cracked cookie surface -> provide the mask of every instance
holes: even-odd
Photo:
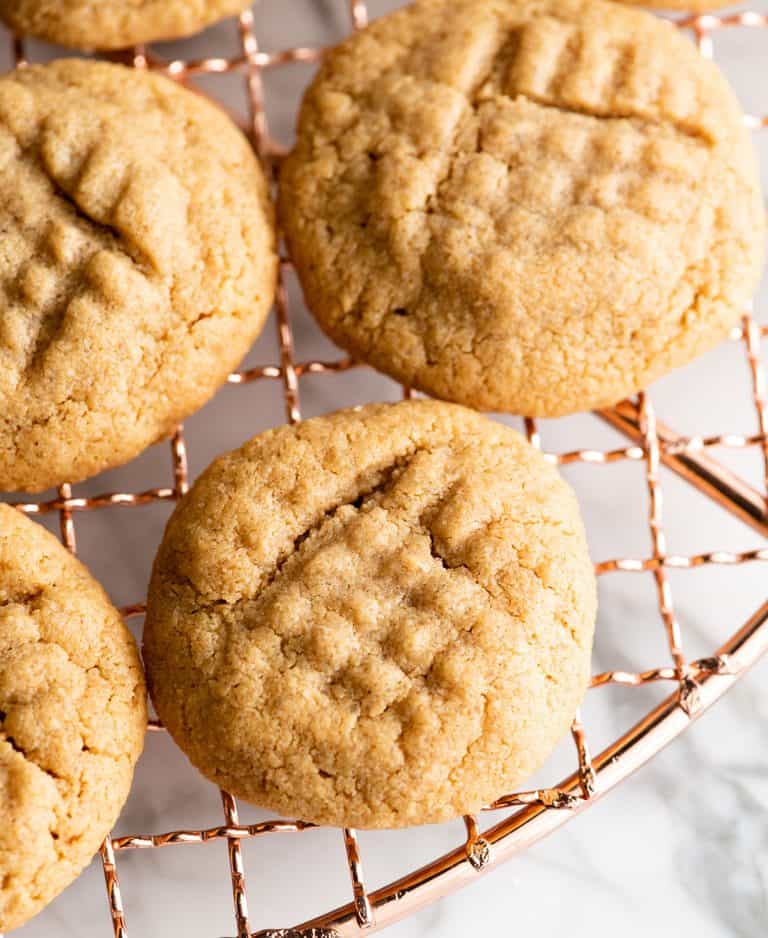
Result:
[[[196,33],[212,23],[245,10],[251,5],[250,0],[99,0],[95,3],[91,0],[0,0],[0,17],[19,35],[30,36],[58,44],[85,49],[115,49],[142,43],[183,37]]]
[[[121,618],[91,575],[53,536],[6,505],[0,504],[0,933],[23,924],[70,884],[87,864],[114,823],[128,795],[135,763],[142,749],[147,716],[145,686],[137,647]]]
[[[132,458],[208,400],[243,357],[262,326],[272,302],[276,269],[272,212],[262,171],[245,138],[216,107],[167,79],[104,63],[67,60],[21,69],[0,80],[0,221],[4,236],[0,260],[0,490],[39,490],[64,481],[77,481]]]
[[[735,5],[733,0],[618,0],[621,2],[653,9],[698,13],[703,13]]]
[[[348,351],[411,387],[481,409],[550,416],[611,404],[717,343],[738,319],[760,276],[764,223],[755,158],[736,100],[718,69],[668,23],[620,4],[586,0],[422,0],[379,20],[329,53],[302,103],[295,149],[281,170],[280,214],[309,306],[328,335]]]
[[[512,789],[540,765],[566,730],[587,685],[595,609],[595,582],[575,497],[553,468],[518,433],[462,407],[431,400],[369,406],[266,432],[212,463],[170,519],[152,576],[144,641],[149,686],[159,717],[194,764],[213,782],[246,799],[286,815],[339,826],[392,827],[439,821],[469,812]]]

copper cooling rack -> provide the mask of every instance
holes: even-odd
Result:
[[[681,436],[659,420],[645,392],[597,415],[629,439],[626,447],[610,450],[583,449],[547,456],[558,464],[604,464],[627,460],[644,464],[651,552],[648,557],[612,559],[597,564],[597,573],[650,572],[655,581],[659,614],[666,635],[670,664],[641,672],[607,671],[592,678],[592,689],[613,685],[636,687],[667,681],[672,694],[599,754],[592,755],[580,717],[571,726],[577,763],[574,773],[553,787],[507,794],[488,808],[506,811],[502,820],[485,829],[477,817],[465,817],[466,837],[454,850],[372,892],[366,886],[356,831],[342,830],[352,892],[351,902],[292,928],[257,932],[258,938],[328,938],[339,935],[355,935],[387,925],[494,867],[588,807],[660,750],[725,693],[768,648],[768,601],[709,656],[692,661],[686,658],[667,571],[768,560],[766,547],[743,552],[718,551],[689,556],[668,553],[663,522],[660,466],[667,467],[765,537],[768,533],[768,408],[760,345],[768,332],[748,310],[729,338],[743,347],[757,429],[753,435]],[[165,61],[141,46],[117,56],[135,68],[155,70],[183,83],[196,76],[235,73],[246,83],[249,112],[246,130],[261,158],[275,175],[285,148],[271,135],[265,111],[263,74],[290,63],[318,61],[324,49],[295,47],[276,52],[261,51],[250,11],[238,17],[239,51],[234,57]],[[223,825],[215,827],[107,838],[100,850],[114,938],[127,938],[126,916],[119,882],[117,856],[124,851],[220,841],[227,842],[237,938],[251,937],[241,841],[274,833],[300,834],[312,825],[294,819],[240,825],[235,798],[222,791]],[[54,499],[18,504],[30,516],[58,512],[62,542],[74,553],[77,548],[74,517],[80,512],[178,499],[188,488],[187,448],[181,426],[170,441],[174,477],[170,484],[139,492],[107,493],[85,498],[73,497],[71,485],[62,485]],[[283,257],[275,312],[280,361],[231,374],[231,385],[273,380],[282,386],[287,421],[301,420],[300,380],[307,375],[331,376],[358,366],[352,360],[296,361],[285,276],[291,258]],[[682,17],[676,23],[691,34],[703,56],[713,57],[718,34],[734,26],[768,31],[768,16],[750,11],[735,14]],[[760,491],[711,457],[715,448],[756,449],[761,453],[764,472]],[[350,28],[363,29],[369,17],[365,1],[347,0]],[[15,63],[25,65],[28,56],[23,40],[11,40]],[[768,129],[767,115],[748,115],[747,126],[755,132]],[[529,418],[524,423],[530,442],[542,445],[536,423]],[[127,618],[142,616],[145,606],[138,602],[121,610]],[[149,729],[163,731],[155,722]]]

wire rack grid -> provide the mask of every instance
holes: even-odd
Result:
[[[553,463],[605,465],[625,460],[643,463],[648,500],[648,527],[652,549],[649,557],[608,559],[595,566],[599,576],[615,572],[652,572],[671,664],[639,672],[611,670],[593,676],[592,689],[613,685],[633,687],[668,681],[672,694],[602,752],[592,756],[579,714],[571,727],[578,765],[572,775],[552,787],[503,795],[487,810],[508,810],[503,819],[483,831],[477,817],[464,817],[466,836],[456,849],[374,891],[367,889],[356,830],[341,831],[353,895],[349,903],[296,926],[251,932],[241,841],[281,833],[298,834],[314,826],[300,820],[278,820],[241,825],[235,798],[222,790],[222,826],[106,838],[100,852],[114,938],[127,938],[126,916],[118,876],[117,855],[122,851],[221,841],[227,844],[237,938],[331,938],[376,930],[472,880],[576,815],[642,765],[725,693],[768,648],[768,602],[764,603],[718,650],[699,660],[686,659],[667,570],[768,561],[768,548],[683,555],[667,552],[659,469],[663,464],[763,536],[768,535],[768,411],[766,373],[761,360],[761,343],[768,333],[748,309],[729,339],[743,347],[757,429],[752,435],[681,436],[659,420],[646,392],[597,415],[628,438],[627,446],[610,450],[580,449],[546,456]],[[143,45],[109,57],[141,69],[150,69],[183,83],[196,76],[238,73],[246,83],[249,117],[244,129],[275,180],[285,148],[271,135],[265,111],[263,72],[294,62],[317,62],[325,48],[292,47],[278,52],[263,52],[259,45],[251,11],[238,17],[239,53],[231,58],[213,57],[193,61],[161,59]],[[70,484],[61,485],[53,499],[15,503],[19,510],[34,517],[58,512],[61,540],[72,553],[78,550],[74,520],[77,513],[117,506],[131,507],[179,499],[190,487],[184,428],[179,427],[170,441],[173,473],[171,484],[137,492],[114,492],[75,498]],[[332,361],[297,361],[285,277],[291,258],[282,256],[275,309],[280,362],[239,371],[228,378],[233,386],[273,380],[281,384],[287,421],[301,420],[300,378],[309,375],[333,375],[361,366],[347,357]],[[683,16],[676,25],[690,32],[702,55],[713,58],[717,33],[734,26],[768,31],[768,16],[750,11],[726,15]],[[763,484],[761,492],[711,457],[717,447],[741,450],[756,448],[762,454]],[[369,13],[364,0],[345,0],[351,30],[365,29]],[[28,64],[25,42],[12,36],[12,54],[17,66]],[[746,115],[746,125],[755,132],[768,129],[768,115]],[[537,422],[527,417],[524,428],[532,445],[542,447]],[[143,602],[122,607],[125,618],[143,616]],[[150,731],[163,731],[157,721],[150,721]]]

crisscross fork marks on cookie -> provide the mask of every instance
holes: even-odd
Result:
[[[388,893],[386,888],[375,895],[374,904],[385,910],[379,914],[387,922],[393,908],[413,907],[415,899],[422,903],[428,897],[433,898],[445,888],[439,868],[431,864],[430,883],[418,883],[416,889]],[[155,498],[153,489],[143,499],[129,493],[116,493],[114,497],[92,498],[72,498],[69,491],[47,502],[25,504],[24,509],[39,514],[46,510],[56,511],[69,506],[75,512],[112,504],[134,506]],[[700,42],[705,53],[722,26],[736,25],[763,27],[768,21],[765,17],[754,13],[747,12],[724,16],[696,17],[696,24],[705,38]],[[677,437],[674,444],[676,456],[693,457],[687,465],[694,465],[703,446],[735,445],[739,446],[762,445],[765,439],[759,435],[749,438],[725,434],[702,441]],[[123,903],[117,885],[113,851],[108,844],[103,853],[114,932],[121,938],[125,935]],[[538,803],[551,805],[550,812],[568,815],[574,799],[562,792],[525,792],[520,799],[510,796],[505,804],[534,806]],[[173,74],[182,79],[192,71],[200,71],[214,74],[231,68],[243,70],[243,60],[236,55],[230,62],[220,58],[192,64],[191,71],[183,60],[175,63]],[[200,831],[187,831],[188,838],[174,839],[173,832],[151,838],[153,846],[163,846],[170,843],[201,842],[228,837],[228,827]],[[647,680],[677,680],[674,668],[661,668],[635,675],[624,672],[611,672],[603,676],[608,680],[614,673],[617,681],[641,685]],[[297,370],[299,374],[334,374],[350,365],[347,359],[339,362],[303,362]],[[235,376],[239,383],[264,377],[282,380],[281,365],[270,364]],[[293,49],[283,53],[261,53],[258,61],[270,67],[279,67],[282,61],[294,61]],[[580,461],[599,463],[604,455],[591,450],[579,450],[567,455],[570,461]],[[317,927],[299,931],[279,929],[279,935],[328,935],[337,934],[330,928]],[[117,843],[120,849],[150,845],[149,841],[136,836],[125,836]],[[292,822],[272,822],[270,829],[300,831],[303,827]],[[735,496],[725,483],[720,494],[720,502],[727,508]],[[514,830],[507,835],[507,841],[525,842],[530,838],[527,825],[523,837],[518,837]],[[156,490],[162,498],[173,497],[173,486],[164,484]],[[262,826],[256,825],[251,829],[238,830],[238,836],[258,836]],[[150,67],[163,69],[165,64],[158,56],[148,55]],[[14,44],[17,61],[25,59],[23,43],[17,40]],[[142,604],[136,603],[126,609],[129,614],[141,614]],[[755,115],[750,126],[765,126],[766,118]],[[627,458],[642,458],[635,445],[627,451]],[[300,50],[304,59],[319,50]],[[765,335],[765,327],[755,324],[756,333]],[[141,62],[145,50],[136,50],[136,60]],[[668,448],[666,438],[662,443],[662,456]],[[738,560],[748,560],[748,555],[733,555]],[[282,145],[272,139],[272,144],[277,151]],[[742,335],[735,330],[733,339],[742,339]],[[735,661],[732,667],[738,671],[742,664]],[[364,3],[351,4],[359,9],[364,9]],[[620,458],[617,450],[610,458]],[[354,916],[354,911],[350,908],[347,913]],[[178,445],[184,438],[177,438]]]

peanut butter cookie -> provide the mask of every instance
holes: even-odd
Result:
[[[433,401],[361,407],[270,431],[215,461],[177,508],[167,529],[153,572],[144,641],[149,684],[158,713],[180,746],[206,777],[242,797],[286,815],[342,826],[393,827],[441,821],[476,809],[512,788],[539,766],[568,727],[587,684],[595,610],[595,584],[576,499],[553,467],[516,432],[464,408]]]
[[[251,5],[251,0],[97,0],[0,0],[0,16],[18,35],[35,37],[52,43],[84,49],[115,49],[142,43],[188,36],[217,21],[245,10]]]
[[[0,933],[15,928],[38,912],[79,875],[115,822],[129,793],[134,767],[142,748],[147,716],[144,681],[137,648],[121,618],[90,574],[53,536],[6,505],[0,504]]]
[[[764,223],[755,159],[738,104],[719,70],[670,24],[621,4],[584,0],[422,0],[377,21],[330,53],[306,95],[299,119],[297,144],[281,173],[281,215],[309,306],[326,332],[345,349],[407,385],[481,409],[551,416],[611,404],[719,342],[737,320],[759,279]]]
[[[723,8],[736,6],[737,2],[733,0],[621,0],[619,1],[652,9],[697,13],[703,13]]]
[[[21,69],[0,80],[0,225],[4,235],[0,258],[0,490],[40,490],[63,481],[77,481],[134,457],[208,400],[242,358],[262,326],[272,301],[276,268],[273,223],[264,176],[246,139],[216,107],[167,79],[114,65],[72,59]]]

